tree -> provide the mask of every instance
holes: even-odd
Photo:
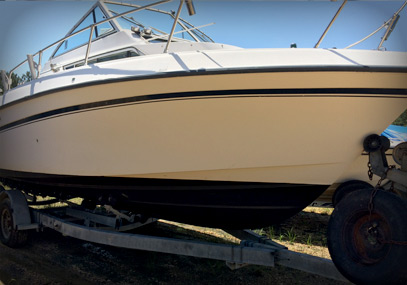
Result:
[[[393,123],[393,125],[403,126],[407,126],[407,110],[405,110]]]
[[[21,76],[21,81],[24,82],[28,82],[32,80],[32,76],[30,72],[28,70],[26,73]]]
[[[12,83],[10,88],[13,88],[26,82],[29,82],[32,78],[31,74],[28,70],[26,73],[21,76],[18,75],[14,73],[11,74]],[[0,95],[3,95],[5,89],[2,82],[2,78],[0,75],[0,87],[2,90],[0,93]],[[9,73],[7,73],[7,76],[9,76]]]

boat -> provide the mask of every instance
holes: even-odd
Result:
[[[179,17],[184,1],[180,1],[178,12],[166,12],[153,7],[168,0],[140,6],[109,1],[97,1],[64,38],[28,57],[26,61],[30,68],[32,80],[11,89],[10,78],[3,70],[2,77],[4,94],[0,108],[0,178],[2,183],[13,188],[22,189],[28,194],[56,197],[60,199],[82,197],[85,205],[108,205],[142,215],[198,225],[225,228],[254,228],[279,223],[302,210],[338,179],[361,153],[363,138],[370,134],[381,133],[407,106],[407,53],[377,50],[323,49],[312,48],[262,49],[246,49],[214,42],[198,28]],[[143,25],[136,17],[142,11],[158,13],[172,18],[174,23],[169,32]],[[49,60],[42,65],[43,52],[51,48],[55,50]],[[107,6],[125,5],[129,10],[115,12]],[[192,1],[186,1],[190,14],[195,13]],[[124,29],[124,21],[132,27]],[[176,25],[183,27],[175,32]]]
[[[375,187],[382,177],[377,176],[369,177],[368,172],[369,154],[364,150],[352,163],[342,175],[319,196],[316,201],[311,202],[311,206],[320,207],[333,207],[333,195],[340,185],[349,181],[361,181],[369,183],[373,187]],[[393,154],[394,148],[398,145],[404,142],[407,142],[407,127],[395,125],[391,125],[385,129],[381,135],[387,137],[390,142],[390,148],[385,152],[388,165],[396,167],[398,164],[394,161]]]

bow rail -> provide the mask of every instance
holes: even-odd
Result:
[[[121,13],[115,13],[114,15],[96,23],[90,25],[68,35],[38,51],[34,54],[28,54],[26,59],[15,67],[7,74],[5,70],[1,70],[1,77],[3,85],[3,92],[4,94],[11,89],[12,81],[12,74],[19,68],[25,64],[28,63],[31,75],[31,80],[38,78],[40,76],[42,59],[43,53],[49,49],[87,30],[90,30],[89,39],[86,44],[87,48],[84,58],[85,65],[88,65],[89,54],[92,42],[92,38],[96,27],[115,19],[143,10],[148,10],[165,14],[170,15],[174,20],[173,28],[170,34],[160,32],[164,35],[153,36],[152,39],[158,39],[168,37],[168,42],[166,47],[164,53],[168,52],[168,48],[172,39],[173,35],[183,32],[188,32],[195,41],[199,42],[198,36],[202,39],[205,38],[213,42],[212,39],[201,31],[198,29],[208,25],[203,25],[199,27],[195,27],[191,24],[179,17],[183,5],[186,4],[190,15],[196,14],[191,0],[180,0],[180,4],[176,16],[171,13],[157,9],[153,9],[151,8],[174,0],[162,0],[160,1],[142,6],[129,4],[119,3],[111,1],[101,1],[105,3],[131,7],[135,8]],[[178,24],[184,29],[175,33],[174,31],[177,24]],[[197,31],[201,34],[199,36],[193,35],[192,31]],[[34,62],[34,57],[38,56],[38,63]],[[186,25],[193,27],[189,29]]]

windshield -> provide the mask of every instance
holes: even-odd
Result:
[[[121,28],[132,30],[149,42],[158,42],[167,41],[175,18],[175,12],[173,11],[169,12],[152,8],[151,8],[135,12],[126,16],[120,17],[116,19]],[[212,41],[209,37],[189,23],[181,18],[179,18],[176,26],[173,40],[177,41],[181,41],[185,40],[190,41],[200,41],[205,42]],[[138,7],[138,5],[120,3],[106,2],[105,4],[108,8],[110,13],[114,16]]]
[[[88,29],[66,40],[59,45],[55,53],[54,52],[54,57],[64,53],[80,46],[88,42],[91,29]],[[70,34],[73,34],[78,31],[89,26],[102,21],[106,19],[107,17],[101,10],[99,7],[94,8],[85,18]],[[110,22],[107,22],[94,27],[95,28],[94,32],[92,36],[92,40],[103,36],[114,31],[114,29]]]

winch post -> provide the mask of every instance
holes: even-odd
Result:
[[[402,143],[396,146],[393,151],[393,157],[396,162],[401,165],[401,169],[396,169],[395,167],[389,166],[387,160],[385,151],[388,150],[390,144],[388,139],[383,136],[377,136],[372,138],[372,136],[368,136],[365,140],[364,145],[365,151],[368,151],[369,154],[370,170],[373,174],[377,175],[382,179],[389,179],[392,183],[396,183],[397,189],[406,193],[407,193],[407,142]]]

